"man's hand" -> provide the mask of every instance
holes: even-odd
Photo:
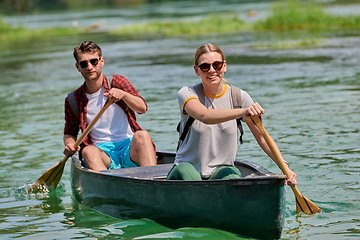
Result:
[[[108,98],[114,102],[120,101],[121,100],[125,98],[129,93],[126,92],[120,89],[116,88],[113,88],[108,92],[103,95]]]
[[[68,157],[69,157],[73,156],[76,152],[80,150],[80,146],[79,145],[76,149],[74,146],[74,143],[69,143],[71,144],[67,144],[64,149],[63,153]]]

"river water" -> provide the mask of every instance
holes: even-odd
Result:
[[[70,180],[70,161],[66,166],[60,185],[55,192],[25,195],[22,191],[24,185],[35,180],[54,164],[62,159],[63,102],[66,94],[82,84],[82,78],[75,68],[71,49],[84,40],[92,40],[102,47],[106,62],[104,72],[107,76],[116,73],[128,77],[148,103],[150,111],[138,117],[140,125],[151,133],[158,149],[175,150],[177,135],[175,130],[179,117],[176,94],[183,85],[193,85],[200,81],[192,70],[192,58],[197,47],[208,42],[219,45],[227,56],[228,70],[225,76],[229,82],[245,90],[266,109],[264,125],[276,141],[292,169],[298,174],[299,191],[323,209],[323,213],[310,216],[295,213],[295,201],[292,191],[287,187],[287,214],[282,239],[360,239],[360,186],[359,182],[360,164],[359,130],[360,112],[360,47],[360,31],[342,31],[333,32],[289,32],[285,33],[263,32],[248,32],[225,34],[211,34],[199,37],[182,36],[171,38],[154,38],[126,39],[99,32],[87,35],[0,44],[0,110],[0,239],[242,239],[230,233],[203,228],[169,229],[147,219],[122,220],[109,217],[79,204],[72,199]],[[106,20],[105,28],[137,21],[145,21],[150,18],[168,19],[176,17],[194,17],[206,12],[237,11],[242,17],[250,10],[257,9],[259,19],[267,14],[270,6],[268,2],[255,4],[230,1],[227,5],[220,1],[203,1],[196,5],[190,1],[182,1],[146,4],[109,9],[9,17],[3,19],[14,25],[21,24],[32,28],[71,23],[75,21],[84,26],[100,20]],[[238,157],[260,164],[276,173],[280,172],[274,163],[261,151],[246,126],[243,146],[239,147]],[[294,40],[296,38],[308,39],[315,38],[324,40],[314,47],[286,48],[259,47],[271,43]]]

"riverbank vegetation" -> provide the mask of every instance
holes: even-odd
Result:
[[[64,36],[80,34],[85,33],[85,30],[80,29],[76,28],[70,28],[60,27],[50,28],[34,29],[30,29],[23,27],[12,27],[8,24],[1,21],[1,18],[0,21],[0,41],[7,41],[24,40],[34,38],[45,37],[49,37]]]
[[[351,29],[360,29],[360,16],[339,16],[328,13],[323,9],[321,4],[311,1],[290,0],[274,1],[270,14],[267,18],[253,22],[245,21],[240,18],[238,14],[231,14],[229,13],[221,15],[210,15],[200,19],[192,19],[192,20],[167,22],[155,21],[124,26],[109,32],[110,35],[129,36],[154,35],[159,36],[170,37],[184,35],[197,35],[209,33],[226,33],[248,31],[261,31],[268,30],[279,31],[296,30],[300,29],[313,31],[324,30]],[[0,17],[0,41],[6,41],[19,40],[39,37],[62,36],[82,34],[86,33],[92,30],[69,27],[67,28],[57,27],[59,28],[39,29],[34,30],[21,27],[14,28],[6,23],[2,22]],[[251,14],[257,14],[254,10]]]
[[[156,21],[143,24],[134,24],[119,28],[119,29],[111,31],[110,33],[116,35],[146,34],[158,34],[166,36],[170,36],[186,34],[198,34],[211,33],[215,32],[218,33],[225,32],[240,31],[244,30],[249,26],[244,21],[240,19],[234,14],[232,15],[211,15],[196,21],[165,22]]]
[[[312,30],[326,30],[349,29],[360,28],[360,16],[337,16],[326,12],[319,3],[308,1],[303,2],[298,0],[290,0],[288,1],[277,2],[272,8],[272,15],[265,19],[255,23],[253,27],[257,30],[275,30],[280,31],[301,29]]]
[[[193,34],[231,32],[250,30],[271,30],[280,31],[301,29],[312,30],[322,30],[351,29],[360,28],[360,16],[336,16],[326,12],[319,3],[311,1],[288,0],[274,2],[270,16],[263,20],[252,23],[248,23],[242,20],[236,15],[229,16],[227,15],[219,15],[209,16],[203,19],[197,21],[167,22],[154,21],[149,23],[137,24],[125,26],[111,32],[111,34],[119,35],[140,34],[160,34],[166,36],[170,36],[186,34]]]

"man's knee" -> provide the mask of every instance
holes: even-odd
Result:
[[[95,147],[97,146],[91,145],[87,145],[89,146],[85,146],[82,151],[82,155],[84,156],[85,155],[92,154],[96,151],[100,151],[99,148]]]
[[[92,161],[94,159],[101,158],[101,159],[105,156],[107,156],[105,152],[99,148],[93,145],[89,145],[85,147],[84,147],[81,153],[82,157],[85,161]]]
[[[136,131],[134,134],[133,139],[140,140],[147,140],[151,139],[151,137],[149,133],[145,130],[138,130],[140,131]]]
[[[132,141],[133,142],[140,145],[148,144],[152,144],[152,139],[150,135],[147,131],[143,130],[138,130],[140,131],[135,132],[133,136]]]
[[[82,151],[82,159],[87,167],[96,170],[104,170],[108,168],[110,164],[110,158],[104,151],[97,147],[93,145],[87,145]]]

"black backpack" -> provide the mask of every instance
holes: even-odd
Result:
[[[233,108],[241,108],[241,92],[240,88],[230,85],[231,89],[231,96],[233,103]],[[192,117],[190,115],[179,138],[177,150],[179,148],[180,142],[184,140],[186,136],[188,131],[195,119]],[[203,89],[202,83],[200,83],[196,85],[195,84],[194,89],[198,96],[201,103],[204,104],[205,102],[205,97]],[[237,125],[238,128],[240,132],[240,136],[239,140],[240,144],[243,144],[243,140],[242,137],[244,133],[241,122],[240,118],[236,119]],[[179,121],[177,128],[177,130],[180,134],[180,122]]]

